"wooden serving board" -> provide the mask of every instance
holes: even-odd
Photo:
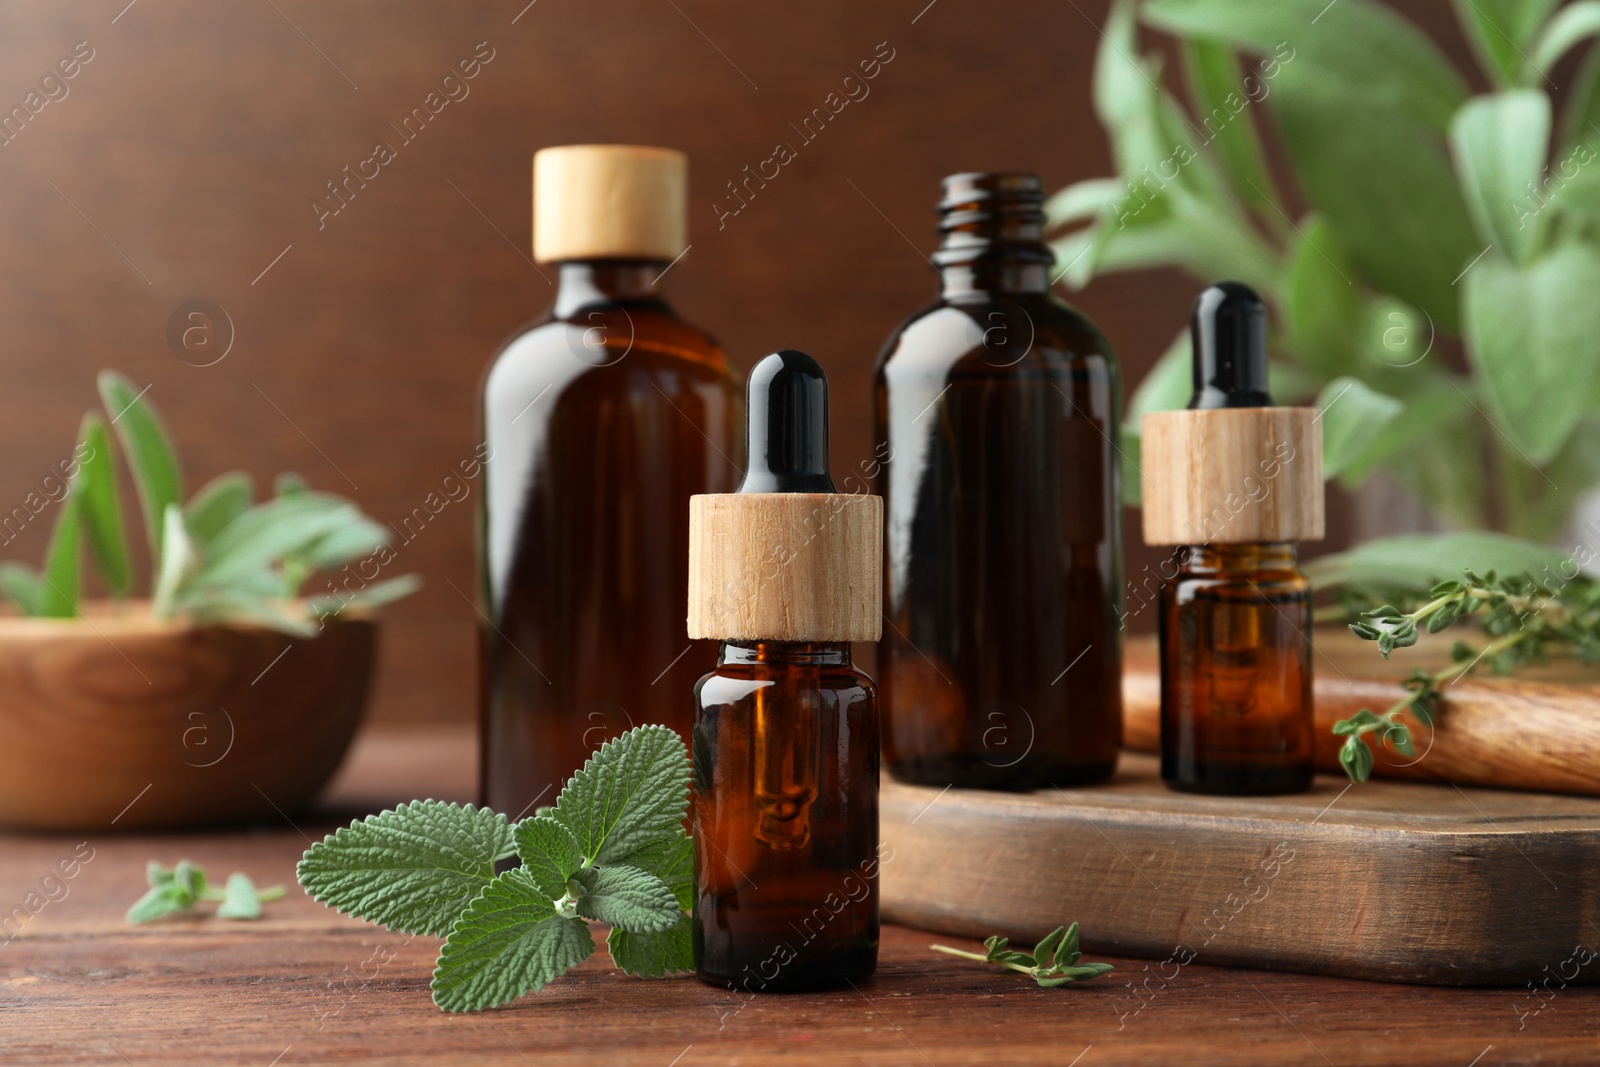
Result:
[[[1170,981],[1189,962],[1239,965],[1402,982],[1466,985],[1574,984],[1600,982],[1600,958],[1585,958],[1588,949],[1600,950],[1600,799],[1381,781],[1352,787],[1341,777],[1321,776],[1310,793],[1278,798],[1213,798],[1172,792],[1162,784],[1154,757],[1125,752],[1116,778],[1104,786],[1023,794],[918,787],[885,781],[882,793],[882,890],[885,920],[974,938],[998,933],[1031,943],[1055,925],[1079,920],[1088,951],[1156,960],[1133,980]]]
[[[1484,668],[1445,688],[1445,708],[1432,728],[1407,715],[1401,716],[1414,733],[1417,756],[1405,758],[1382,746],[1376,750],[1375,776],[1600,796],[1600,667],[1565,658],[1498,677]],[[1340,773],[1338,751],[1343,739],[1332,734],[1332,725],[1366,707],[1379,714],[1407,694],[1399,683],[1417,666],[1432,671],[1448,665],[1452,632],[1425,638],[1416,647],[1397,651],[1385,662],[1372,642],[1358,640],[1343,627],[1319,627],[1314,633],[1313,671],[1316,762],[1319,770]],[[1153,636],[1127,642],[1123,686],[1125,747],[1139,751],[1158,752],[1160,693],[1157,647]]]

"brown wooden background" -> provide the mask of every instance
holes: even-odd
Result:
[[[88,0],[0,6],[0,102],[10,108],[83,39],[95,56],[0,154],[0,512],[9,511],[66,455],[100,367],[116,367],[144,386],[178,435],[190,491],[218,472],[242,466],[265,485],[278,470],[295,470],[397,525],[474,449],[475,394],[488,357],[507,334],[542,311],[553,292],[528,261],[530,154],[541,145],[594,141],[674,145],[692,157],[691,251],[670,279],[680,310],[718,335],[740,366],[779,346],[812,352],[833,378],[835,468],[869,456],[871,363],[884,336],[932,296],[933,207],[941,174],[967,169],[1033,169],[1052,187],[1110,173],[1105,141],[1089,106],[1090,73],[1106,0],[906,0],[733,4],[696,0],[525,0],[324,4],[303,0]],[[472,502],[452,503],[401,554],[401,565],[426,577],[425,591],[391,611],[375,711],[389,721],[466,717],[473,705]],[[1171,273],[1102,279],[1074,299],[1102,325],[1120,354],[1130,390],[1185,319],[1194,284]],[[712,203],[746,164],[754,165],[883,41],[895,51],[865,100],[852,104],[720,233]],[[187,299],[213,300],[230,314],[237,338],[222,362],[201,369],[178,359],[165,340],[169,315]],[[495,56],[414,142],[402,146],[391,129],[483,41]],[[399,155],[320,231],[310,203],[383,138]],[[1445,0],[1399,5],[1463,58]],[[48,511],[0,554],[36,563],[45,545]]]

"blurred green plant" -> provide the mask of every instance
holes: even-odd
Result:
[[[1256,287],[1276,310],[1274,389],[1281,402],[1314,400],[1323,409],[1327,475],[1353,488],[1381,469],[1452,523],[1546,540],[1561,532],[1580,497],[1600,480],[1600,106],[1600,49],[1591,50],[1578,69],[1558,126],[1554,120],[1548,74],[1560,58],[1600,32],[1600,0],[1456,0],[1458,18],[1494,91],[1471,97],[1465,79],[1415,26],[1376,0],[1116,0],[1104,30],[1094,77],[1094,104],[1111,142],[1119,177],[1081,182],[1058,192],[1047,204],[1059,272],[1075,287],[1111,271],[1177,266],[1205,281],[1232,277]],[[1183,406],[1188,398],[1188,337],[1181,335],[1130,400],[1123,452],[1137,465],[1139,414]],[[1256,121],[1270,114],[1309,213],[1291,219],[1266,163]],[[1177,38],[1189,107],[1161,85],[1161,55],[1139,50],[1137,20]],[[1456,373],[1429,356],[1437,334],[1460,335],[1468,372]]]
[[[178,460],[156,412],[126,378],[108,370],[98,376],[99,396],[124,451],[142,511],[154,575],[149,612],[159,618],[182,617],[201,622],[249,621],[300,636],[316,636],[324,620],[350,607],[370,608],[407,596],[421,584],[412,574],[369,584],[353,593],[301,599],[299,590],[316,571],[332,571],[376,553],[388,543],[388,531],[340,496],[312,491],[294,474],[279,475],[273,500],[254,505],[250,477],[236,470],[216,477],[185,504]],[[91,410],[82,421],[76,460],[40,572],[16,562],[0,563],[0,589],[25,615],[70,619],[79,615],[81,549],[85,545],[112,596],[119,600],[129,595],[134,578],[125,539],[114,451],[105,419]]]

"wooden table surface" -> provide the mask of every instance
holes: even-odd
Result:
[[[503,1010],[464,1016],[445,1015],[431,1005],[427,987],[438,942],[392,934],[323,909],[293,887],[293,865],[307,844],[354,815],[417,796],[469,799],[473,765],[471,737],[458,733],[375,734],[361,739],[320,816],[230,833],[0,837],[0,912],[9,913],[35,891],[47,902],[17,937],[0,940],[0,1063],[110,1063],[292,1065],[313,1063],[638,1064],[655,1067],[737,1064],[921,1065],[1302,1064],[1489,1065],[1600,1062],[1600,990],[1551,982],[1541,998],[1519,989],[1447,989],[1304,977],[1278,973],[1114,959],[1116,974],[1081,986],[1042,990],[1027,979],[926,951],[934,935],[897,927],[885,928],[879,972],[870,982],[833,992],[743,998],[687,978],[645,981],[619,976],[601,953],[573,974]],[[191,859],[217,879],[242,869],[260,884],[287,883],[292,891],[255,923],[186,918],[132,929],[121,916],[142,890],[145,862]],[[45,883],[45,877],[74,853],[90,857],[70,880]],[[1484,937],[1516,937],[1516,929],[1484,930]]]

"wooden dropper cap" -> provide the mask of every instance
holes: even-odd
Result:
[[[877,641],[881,633],[882,500],[876,496],[838,493],[829,473],[827,380],[818,364],[803,352],[786,350],[765,357],[750,372],[747,389],[747,471],[736,493],[697,495],[690,500],[688,636],[694,639],[797,642]]]
[[[621,145],[572,145],[541,149],[533,156],[533,256],[540,262],[594,259],[674,260],[685,250],[687,238],[687,158],[682,152],[663,148]]]
[[[1255,291],[1237,282],[1221,282],[1202,291],[1192,313],[1194,393],[1187,410],[1146,413],[1143,417],[1141,462],[1144,542],[1154,545],[1229,544],[1314,540],[1324,537],[1324,495],[1321,464],[1321,437],[1315,407],[1275,407],[1267,390],[1267,310]]]

